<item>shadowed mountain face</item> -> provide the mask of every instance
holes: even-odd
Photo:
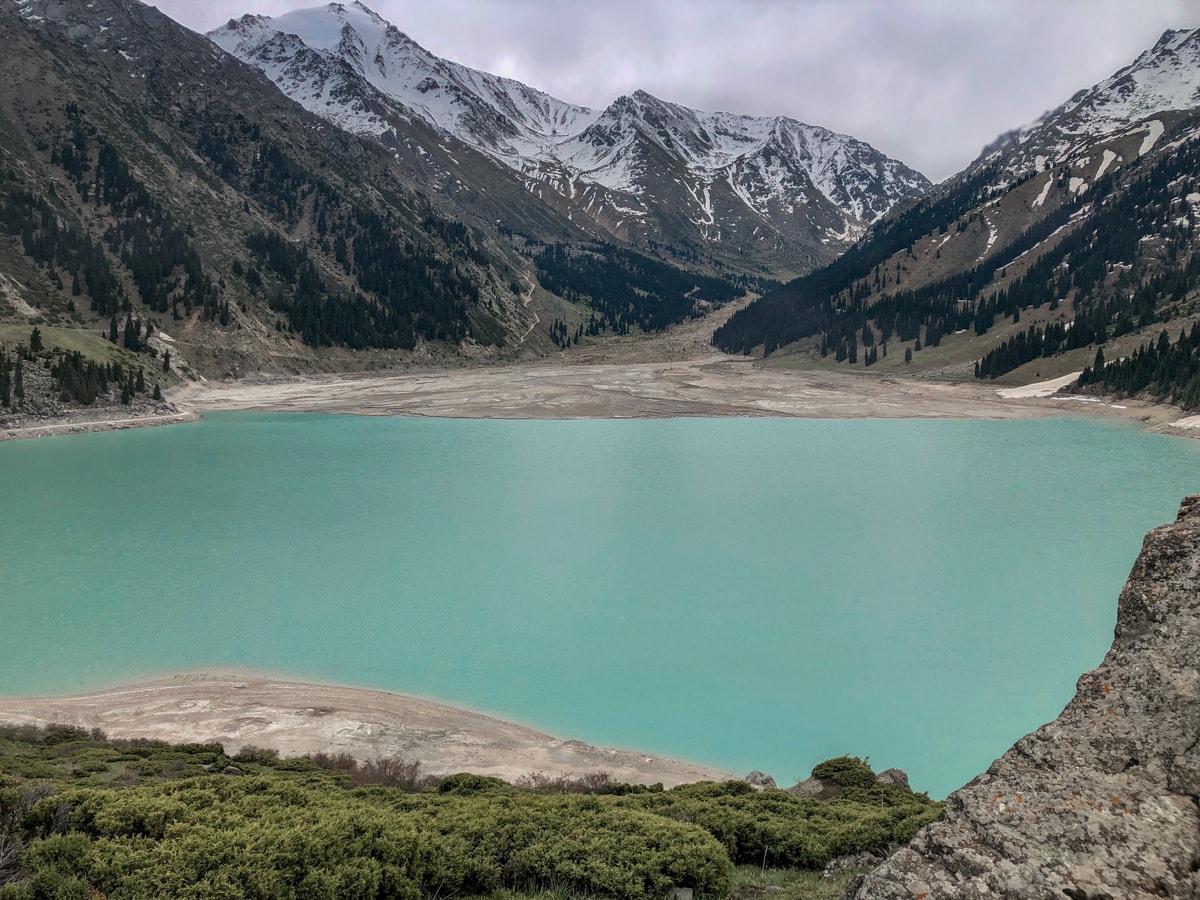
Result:
[[[698,112],[639,92],[619,98],[602,111],[566,103],[513,80],[474,70],[435,56],[359,2],[295,11],[276,18],[246,15],[209,34],[216,44],[261,69],[286,93],[317,114],[356,133],[402,142],[400,122],[419,120],[511,169],[531,193],[576,223],[635,245],[666,243],[686,254],[706,254],[740,270],[778,274],[799,273],[830,259],[897,203],[923,194],[930,186],[925,177],[858,140],[789,119]]]
[[[715,342],[724,349],[745,352],[821,353],[848,365],[881,363],[868,349],[884,342],[907,345],[880,368],[913,372],[929,357],[942,374],[1027,380],[1079,370],[1092,363],[1098,347],[1116,340],[1118,353],[1131,353],[1171,322],[1171,340],[1195,319],[1195,291],[1200,285],[1200,252],[1194,223],[1200,203],[1200,30],[1169,32],[1130,65],[1027,126],[999,137],[972,165],[919,200],[883,216],[845,256],[754,303],[717,332]],[[1158,393],[1179,402],[1175,388]],[[913,355],[931,347],[939,351],[927,357]]]

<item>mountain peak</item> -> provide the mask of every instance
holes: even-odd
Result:
[[[364,17],[372,23],[376,25],[388,26],[390,24],[385,19],[360,0],[356,0],[349,4],[337,2],[331,2],[327,7],[341,18],[346,18],[351,15]]]
[[[365,85],[343,82],[356,77],[438,130],[509,167],[529,191],[557,205],[567,204],[576,223],[588,218],[619,239],[652,215],[644,200],[677,194],[666,219],[689,222],[699,230],[682,239],[753,241],[774,249],[788,243],[769,236],[782,226],[825,254],[902,200],[922,193],[930,185],[925,177],[853,139],[784,119],[700,112],[636,89],[599,111],[571,104],[517,82],[436,57],[357,1],[311,10],[295,10],[245,31],[221,30],[210,35],[214,41],[267,73],[280,87],[315,113],[365,134],[381,135],[391,127],[383,118],[360,114],[338,98],[366,96]],[[291,34],[325,63],[290,64],[304,52],[299,47],[289,56],[270,35],[272,30]],[[665,177],[670,184],[649,184]]]
[[[1134,61],[1092,87],[1079,91],[1066,102],[1023,127],[1006,133],[985,148],[973,167],[1004,158],[1005,169],[1016,178],[1064,162],[1090,145],[1161,114],[1185,111],[1200,107],[1200,29],[1165,31],[1154,45],[1140,54]]]
[[[1155,52],[1164,49],[1178,41],[1180,39],[1197,32],[1186,29],[1167,29],[1162,34],[1149,52]]]

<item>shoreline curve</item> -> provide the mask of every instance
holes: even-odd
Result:
[[[617,781],[670,786],[689,782],[733,779],[731,774],[709,767],[650,754],[593,746],[577,740],[564,740],[520,724],[440,702],[389,691],[301,681],[254,671],[216,669],[183,673],[73,695],[18,698],[0,697],[0,723],[18,726],[60,724],[103,730],[109,738],[161,740],[176,743],[222,743],[229,751],[251,746],[277,750],[282,757],[344,752],[360,760],[391,756],[420,762],[423,774],[444,775],[467,772],[498,777],[510,782],[532,774],[569,778],[603,771]]]

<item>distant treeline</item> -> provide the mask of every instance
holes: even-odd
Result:
[[[1182,331],[1174,345],[1165,330],[1160,333],[1157,340],[1146,344],[1124,359],[1106,363],[1102,347],[1098,352],[1093,364],[1084,369],[1078,382],[1079,388],[1096,387],[1108,392],[1128,396],[1145,393],[1156,400],[1169,402],[1190,411],[1200,409],[1200,321],[1193,324],[1190,332]]]
[[[104,237],[104,243],[129,271],[143,304],[156,313],[171,311],[177,320],[197,307],[206,321],[218,318],[224,310],[214,281],[206,275],[188,228],[179,227],[146,186],[132,172],[113,145],[98,135],[98,130],[84,119],[76,104],[69,104],[65,109],[73,134],[51,153],[51,162],[60,166],[74,184],[82,200],[107,213],[113,220]],[[92,308],[103,317],[129,307],[114,297],[92,296]]]
[[[566,299],[590,306],[596,312],[584,330],[590,335],[606,331],[626,335],[635,328],[655,332],[695,315],[701,303],[720,305],[742,295],[740,288],[722,279],[695,274],[609,243],[603,243],[580,247],[556,243],[545,247],[535,258],[540,283],[548,290]]]
[[[255,231],[247,242],[276,279],[263,286],[261,270],[243,265],[245,254],[215,263],[203,258],[191,224],[178,224],[157,195],[74,102],[64,106],[65,133],[48,147],[50,163],[66,176],[85,209],[104,230],[84,226],[52,189],[42,194],[27,189],[25,176],[11,168],[0,169],[0,233],[18,238],[23,254],[46,271],[52,286],[85,303],[101,318],[136,312],[139,303],[152,313],[169,313],[177,320],[194,314],[223,327],[238,327],[239,316],[227,297],[224,273],[231,268],[246,276],[252,293],[260,287],[288,330],[315,347],[338,344],[354,348],[412,348],[418,340],[498,342],[502,330],[480,303],[479,276],[467,267],[486,268],[490,260],[472,229],[427,210],[425,201],[377,193],[375,205],[348,195],[270,141],[240,114],[208,109],[185,116],[180,129],[195,136],[195,148],[212,168],[211,178],[221,178],[261,206],[273,221]],[[290,253],[261,243],[267,233],[290,249]]]
[[[484,344],[498,341],[497,329],[478,326],[489,318],[480,306],[480,293],[475,280],[462,268],[468,264],[485,266],[489,260],[467,226],[426,211],[418,221],[405,220],[397,209],[373,209],[338,189],[263,137],[259,128],[237,113],[225,122],[210,119],[194,122],[198,152],[211,161],[223,179],[268,209],[282,227],[251,233],[245,242],[259,264],[275,275],[279,290],[267,295],[272,307],[287,318],[287,329],[315,347],[338,344],[353,348],[412,349],[419,338],[455,342],[470,338]],[[244,273],[253,289],[262,283],[258,270]]]

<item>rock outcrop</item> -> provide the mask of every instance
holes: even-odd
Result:
[[[882,785],[908,789],[910,786],[907,774],[904,770],[897,768],[892,768],[879,773],[876,778],[877,782]]]
[[[1150,532],[1120,598],[1114,644],[1099,668],[1080,677],[1075,696],[1057,719],[1020,740],[985,773],[947,798],[945,818],[921,831],[911,843],[874,872],[852,883],[846,897],[855,900],[922,900],[996,898],[1092,900],[1138,898],[1200,898],[1200,496],[1185,499],[1176,522]]]
[[[777,789],[777,783],[773,777],[760,771],[756,770],[749,773],[743,780],[758,790],[773,789]]]

